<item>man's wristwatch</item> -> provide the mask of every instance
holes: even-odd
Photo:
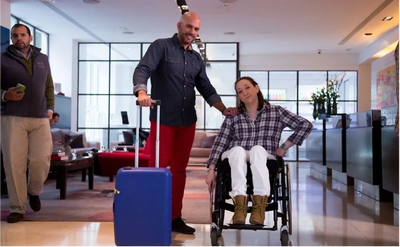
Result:
[[[286,153],[289,148],[285,145],[287,144],[283,143],[280,145],[281,148],[285,150]]]

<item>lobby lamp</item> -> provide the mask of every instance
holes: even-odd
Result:
[[[199,34],[195,39],[194,41],[196,44],[203,59],[203,60],[207,67],[210,67],[210,63],[207,62],[208,60],[205,47],[201,41]],[[182,15],[189,11],[189,9],[187,5],[186,0],[176,0],[176,2],[180,11]]]

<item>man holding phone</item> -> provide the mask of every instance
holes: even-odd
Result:
[[[34,211],[39,211],[41,207],[39,196],[42,192],[44,184],[49,172],[52,147],[52,140],[49,121],[52,117],[54,106],[54,88],[48,58],[45,54],[40,53],[40,49],[30,45],[32,38],[29,28],[22,24],[15,24],[11,30],[12,44],[1,55],[1,103],[2,107],[1,120],[1,139],[4,165],[11,213],[7,216],[7,222],[12,223],[20,221],[26,211],[27,196],[30,206]],[[29,164],[29,182],[27,185],[26,173]]]

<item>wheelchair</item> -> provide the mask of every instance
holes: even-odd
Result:
[[[292,211],[290,198],[291,198],[290,170],[288,164],[284,164],[283,158],[277,156],[277,160],[268,160],[267,165],[270,174],[271,192],[268,198],[268,204],[265,211],[273,211],[273,226],[244,224],[240,225],[230,224],[224,224],[225,209],[234,213],[234,204],[226,201],[230,198],[229,193],[231,190],[231,181],[230,166],[227,159],[221,161],[221,158],[216,165],[216,182],[215,189],[210,194],[210,210],[212,223],[210,229],[211,244],[214,246],[218,245],[218,239],[222,234],[222,229],[256,230],[263,230],[278,231],[278,218],[281,218],[280,236],[281,246],[288,246],[289,242],[289,237],[292,233]],[[252,196],[253,192],[252,176],[249,161],[247,164],[247,194]],[[251,213],[253,207],[249,205],[246,213]],[[266,220],[268,215],[267,213]]]

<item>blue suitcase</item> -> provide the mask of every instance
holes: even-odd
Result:
[[[159,168],[159,121],[160,101],[153,101],[157,106],[156,162],[156,168],[138,167],[138,155],[135,155],[135,167],[125,167],[118,170],[116,177],[113,208],[114,218],[114,226],[115,244],[118,246],[155,246],[157,245],[166,246],[171,244],[171,234],[172,186],[172,176],[168,168]],[[138,137],[135,144],[137,151],[139,148]],[[136,136],[139,135],[137,127]]]

